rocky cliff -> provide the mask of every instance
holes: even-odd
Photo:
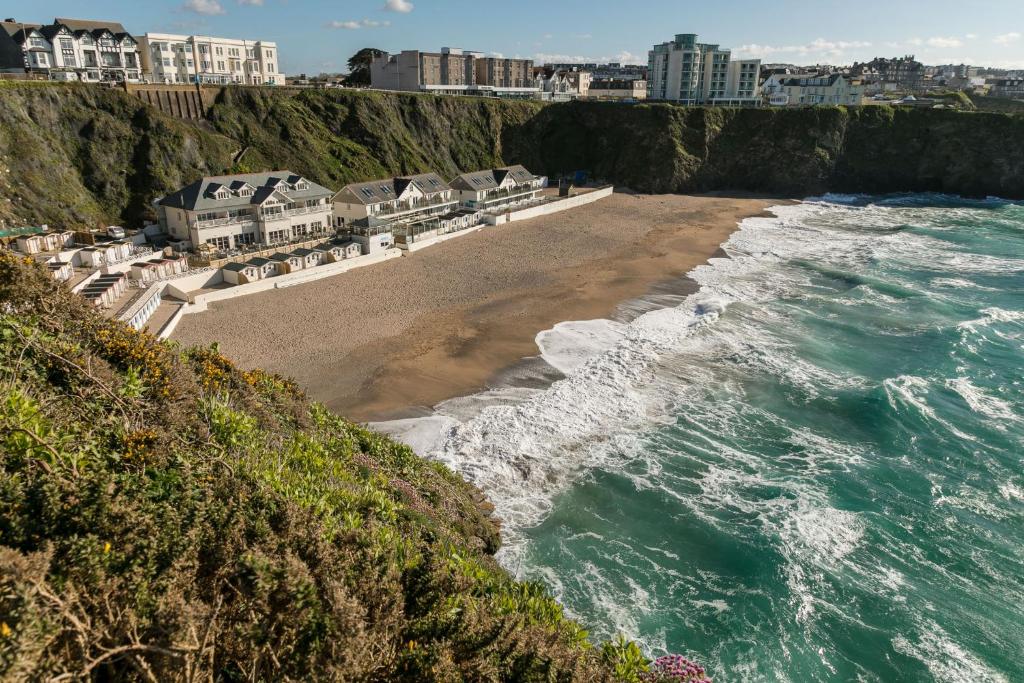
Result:
[[[829,191],[852,192],[931,191],[1024,198],[1024,115],[895,109],[887,107],[737,110],[582,102],[546,105],[536,103],[346,91],[293,91],[253,88],[226,88],[214,98],[203,122],[185,121],[163,115],[138,98],[120,90],[80,85],[5,83],[0,83],[0,218],[6,222],[66,224],[135,223],[153,216],[151,200],[204,174],[287,167],[331,188],[355,180],[434,169],[445,175],[514,161],[549,175],[578,170],[644,192],[739,190],[801,196]]]

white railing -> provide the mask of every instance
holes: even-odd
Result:
[[[199,228],[205,228],[236,224],[255,223],[256,217],[249,215],[243,216],[235,216],[195,221],[192,227]]]

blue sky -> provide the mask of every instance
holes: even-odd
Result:
[[[543,61],[588,60],[646,62],[646,52],[653,43],[670,40],[675,33],[699,33],[702,40],[730,47],[743,56],[760,57],[770,62],[837,63],[914,53],[925,63],[959,63],[1024,68],[1024,2],[1020,0],[857,0],[777,1],[729,0],[696,3],[689,0],[559,0],[521,0],[507,4],[475,0],[95,0],[46,0],[34,3],[0,0],[0,14],[29,22],[48,22],[55,16],[118,20],[134,33],[150,31],[197,33],[277,41],[282,71],[290,73],[342,70],[348,57],[361,47],[436,50],[445,45]]]

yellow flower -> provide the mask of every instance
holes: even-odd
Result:
[[[111,543],[107,541],[104,545],[104,552],[105,554],[110,552],[111,548]]]
[[[8,637],[12,634],[12,630],[6,622],[0,622],[0,636]]]

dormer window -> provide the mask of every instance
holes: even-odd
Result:
[[[249,197],[253,195],[254,193],[252,189],[247,188],[243,188],[239,193],[239,196],[244,197]]]
[[[383,194],[387,195],[392,194],[392,192],[391,188],[385,185],[380,185],[379,188]]]
[[[224,200],[228,199],[229,195],[228,190],[221,189],[216,192],[215,197],[218,200]]]
[[[295,188],[296,191],[305,191],[309,189],[309,186],[307,182],[303,180],[296,183]]]

